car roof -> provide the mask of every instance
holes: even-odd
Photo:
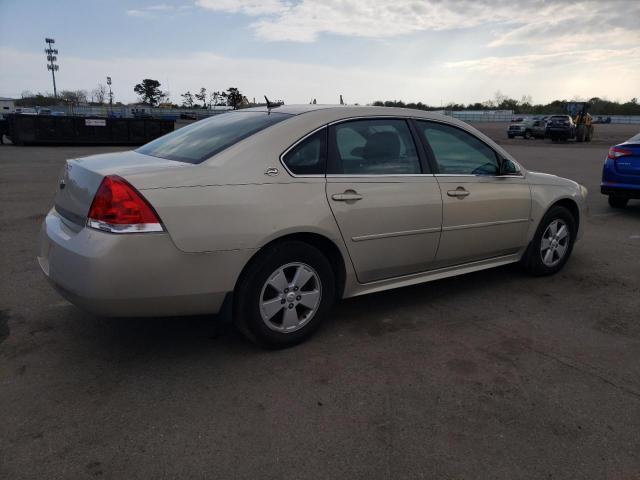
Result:
[[[313,113],[316,118],[323,118],[328,122],[356,117],[377,116],[393,116],[422,118],[443,121],[454,124],[463,123],[452,117],[444,115],[436,112],[414,109],[394,107],[374,106],[362,106],[327,104],[295,104],[293,105],[285,105],[274,107],[269,110],[273,113],[280,113],[292,115],[300,115]],[[265,112],[269,111],[266,106],[260,106],[237,110],[234,112]]]

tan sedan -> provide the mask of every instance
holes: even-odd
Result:
[[[586,189],[571,180],[525,170],[502,148],[469,125],[451,118],[421,111],[391,108],[306,105],[241,110],[202,120],[160,138],[134,151],[99,155],[68,161],[61,175],[55,205],[44,221],[39,262],[45,274],[66,299],[87,310],[104,316],[155,316],[228,313],[247,336],[265,346],[291,346],[312,334],[336,300],[518,262],[534,275],[552,274],[563,267],[580,235]]]

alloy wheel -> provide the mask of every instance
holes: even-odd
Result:
[[[293,262],[278,268],[269,276],[264,284],[259,297],[261,317],[265,324],[272,330],[283,333],[288,333],[298,330],[310,322],[319,309],[322,293],[322,285],[318,274],[311,266],[298,262]]]
[[[548,267],[553,267],[562,261],[568,249],[570,240],[569,230],[567,224],[561,219],[554,219],[547,227],[542,235],[540,247],[540,253],[543,263]]]

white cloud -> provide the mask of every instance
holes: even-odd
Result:
[[[168,4],[154,4],[138,9],[130,9],[125,11],[125,15],[140,18],[155,18],[160,15],[167,15],[184,14],[193,7],[190,5],[181,5],[177,6]]]
[[[535,0],[519,1],[501,0],[301,0],[297,2],[278,0],[197,0],[196,4],[205,9],[242,14],[258,18],[251,25],[258,37],[270,41],[313,42],[322,34],[378,38],[393,37],[423,31],[437,31],[493,25],[496,29],[496,38],[490,45],[497,46],[521,44],[533,41],[548,44],[558,37],[567,42],[573,34],[590,35],[590,41],[599,41],[603,34],[611,36],[610,29],[617,29],[616,38],[627,43],[637,42],[640,37],[637,21],[640,16],[640,2],[620,0],[581,0],[570,2]]]
[[[625,100],[638,96],[637,88],[640,83],[640,47],[620,51],[601,49],[572,52],[568,54],[527,55],[505,57],[495,57],[436,64],[421,72],[410,66],[394,69],[367,68],[321,65],[256,58],[235,58],[208,52],[170,56],[93,59],[66,56],[61,60],[57,80],[59,89],[93,89],[110,72],[116,100],[127,102],[136,100],[132,87],[144,78],[154,78],[160,81],[164,90],[170,90],[173,101],[180,102],[179,95],[189,90],[193,92],[203,86],[212,91],[236,86],[249,98],[266,96],[283,99],[288,103],[307,103],[314,97],[321,103],[337,103],[340,94],[350,103],[369,103],[375,100],[400,99],[407,101],[421,101],[435,105],[448,102],[467,103],[493,98],[494,92],[499,89],[517,98],[524,94],[531,94],[535,102],[545,102],[561,98],[604,96]],[[50,76],[41,68],[42,59],[40,53],[28,52],[0,46],[0,62],[3,66],[3,74],[0,78],[0,96],[18,96],[22,90],[51,91]]]
[[[251,16],[255,16],[284,13],[290,8],[290,3],[279,0],[197,0],[196,5],[209,10],[232,13],[240,13]]]

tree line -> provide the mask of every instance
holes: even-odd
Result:
[[[171,104],[172,107],[199,108],[211,108],[212,106],[225,105],[236,109],[240,107],[244,104],[248,104],[247,100],[236,87],[230,87],[225,91],[214,91],[208,92],[205,87],[201,87],[199,91],[193,94],[189,90],[179,96],[182,98],[182,105]],[[145,79],[140,83],[135,85],[134,91],[139,97],[142,102],[151,106],[155,106],[168,101],[169,94],[162,91],[160,82],[153,79]]]
[[[418,102],[410,102],[406,103],[400,100],[374,101],[373,106],[397,107],[431,111],[442,110],[459,111],[472,110],[476,111],[491,110],[512,110],[516,114],[566,114],[566,107],[569,102],[582,100],[555,100],[546,104],[533,104],[531,96],[525,95],[519,101],[497,91],[493,99],[482,102],[465,104],[451,103],[441,106],[434,106]],[[640,105],[635,97],[626,102],[618,102],[599,97],[593,97],[586,101],[590,103],[589,112],[593,115],[640,115]]]
[[[246,98],[236,87],[230,87],[225,90],[208,92],[203,86],[197,93],[193,94],[189,91],[180,95],[182,99],[182,104],[170,103],[170,93],[162,90],[160,81],[152,79],[143,79],[140,83],[136,84],[133,89],[141,102],[150,106],[158,106],[162,104],[175,108],[183,107],[188,108],[209,108],[224,105],[236,109],[249,104]],[[56,98],[52,93],[34,93],[30,91],[23,91],[20,98],[14,103],[18,106],[27,107],[41,106],[46,107],[60,104],[75,105],[85,104],[94,105],[104,105],[108,99],[108,88],[104,85],[100,84],[90,92],[86,90],[61,90]],[[122,102],[113,102],[117,106],[122,106]]]

